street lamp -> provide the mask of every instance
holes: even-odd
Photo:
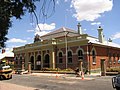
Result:
[[[88,47],[89,59],[88,66],[89,70],[89,74],[91,74],[91,70],[90,72],[91,68],[90,61],[90,46],[93,44],[90,42],[88,43]]]
[[[67,36],[69,33],[69,31],[68,33],[64,27],[64,29],[65,33],[64,31],[65,35],[65,43],[66,53],[66,66],[65,64],[67,70],[68,57],[67,56],[68,56],[67,49],[68,45],[67,47]]]

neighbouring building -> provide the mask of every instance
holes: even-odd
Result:
[[[106,41],[104,38],[103,31],[102,27],[99,26],[98,31],[98,36],[97,38],[89,35],[87,34],[82,33],[82,29],[80,23],[77,25],[78,29],[79,30],[72,30],[68,28],[63,27],[59,29],[42,36],[36,35],[33,43],[24,45],[24,46],[14,48],[13,50],[15,55],[14,60],[15,60],[18,67],[21,68],[22,66],[22,62],[24,62],[25,68],[26,70],[28,67],[28,63],[31,62],[31,69],[34,70],[40,70],[44,68],[62,68],[60,69],[70,68],[74,69],[77,67],[82,67],[84,71],[95,72],[100,72],[105,71],[105,68],[114,67],[120,67],[120,45],[114,43],[110,40]]]
[[[2,49],[2,53],[0,53],[0,62],[3,61],[7,62],[5,63],[7,64],[13,67],[11,68],[14,68],[14,53],[10,51],[5,51],[5,49]]]

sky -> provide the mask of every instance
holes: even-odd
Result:
[[[45,13],[47,13],[48,17],[43,17],[41,13],[40,12],[40,2],[37,2],[36,4],[37,8],[36,13],[38,17],[39,22],[38,23],[40,30],[39,29],[36,22],[34,15],[32,15],[28,13],[27,12],[25,16],[23,16],[21,20],[17,20],[14,18],[12,18],[12,27],[10,28],[7,36],[9,39],[6,43],[6,50],[12,50],[12,48],[25,45],[26,44],[33,43],[35,34],[39,34],[41,36],[50,32],[54,30],[56,30],[62,27],[66,27],[75,30],[77,30],[77,24],[81,22],[83,33],[89,34],[91,36],[98,37],[98,34],[97,29],[100,25],[103,29],[103,31],[105,39],[107,40],[110,38],[112,39],[114,43],[120,44],[120,5],[120,0],[54,0],[56,1],[55,10],[53,10],[52,3],[49,5],[49,9],[45,10]]]

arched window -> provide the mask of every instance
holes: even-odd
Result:
[[[117,61],[119,65],[120,63],[120,54],[117,54]]]
[[[15,57],[15,62],[17,66],[18,64],[18,57]]]
[[[78,52],[78,60],[83,60],[83,52],[84,51],[80,50]]]
[[[63,63],[63,57],[62,52],[59,52],[59,61],[57,62],[62,63]]]
[[[50,58],[49,54],[46,54],[44,58],[44,60],[43,64],[44,62],[43,67],[49,68],[50,66]]]
[[[116,61],[115,56],[116,58],[115,52],[113,55],[113,62],[115,65]]]
[[[20,56],[20,65],[22,65],[22,56]]]
[[[44,63],[49,63],[49,55],[47,54],[46,53]]]
[[[111,60],[112,55],[113,54],[109,53],[109,60],[108,61],[111,66],[112,63],[112,58]]]
[[[38,65],[42,64],[41,63],[41,55],[38,55],[36,63]]]
[[[68,51],[68,63],[72,63],[72,52],[70,51]]]
[[[96,57],[95,50],[92,51],[92,56],[93,64],[96,64]]]

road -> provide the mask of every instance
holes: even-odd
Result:
[[[55,78],[57,77],[51,76],[37,76],[29,75],[25,74],[27,75],[13,75],[13,79],[9,80],[5,80],[1,81],[0,82],[7,83],[12,83],[12,84],[24,86],[29,87],[35,88],[35,90],[115,90],[112,88],[111,79],[112,77],[111,76],[97,77],[93,77],[96,79],[89,80],[73,79],[61,77]]]

